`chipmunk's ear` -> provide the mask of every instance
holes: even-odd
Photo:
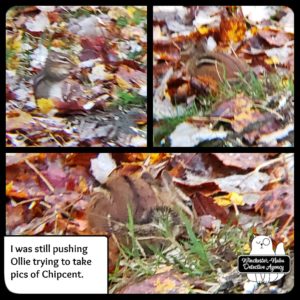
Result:
[[[146,171],[141,174],[141,178],[151,185],[155,185],[169,188],[170,187],[174,186],[173,179],[172,181],[172,177],[166,170],[162,170],[160,176],[160,180],[159,178],[155,178],[150,172]]]
[[[163,182],[164,187],[169,187],[174,186],[173,179],[172,181],[172,176],[165,170],[163,170],[161,174],[162,184]]]
[[[203,38],[197,43],[195,51],[196,50],[197,52],[204,53],[210,51],[212,51],[212,49],[209,49],[209,45],[208,40],[207,38]]]
[[[202,39],[197,41],[184,43],[181,47],[181,60],[184,62],[196,53],[204,53],[208,51],[208,41],[206,38],[202,38]]]
[[[141,174],[141,179],[145,180],[147,183],[151,185],[151,184],[155,184],[157,183],[155,178],[154,177],[150,172],[146,171]]]

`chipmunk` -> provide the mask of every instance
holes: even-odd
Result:
[[[195,77],[202,76],[210,77],[218,83],[226,80],[230,83],[234,83],[238,81],[240,76],[249,74],[250,70],[249,65],[245,62],[241,60],[236,57],[228,55],[224,53],[214,52],[209,52],[203,53],[194,53],[187,62],[186,65],[187,70],[190,75]]]
[[[71,71],[75,66],[74,62],[71,61],[70,57],[66,54],[54,51],[50,51],[47,58],[44,69],[40,73],[35,76],[33,85],[34,89],[35,99],[44,98],[54,98],[63,99],[62,87],[65,79],[69,76]]]
[[[136,235],[145,238],[148,236],[158,236],[160,232],[160,228],[159,221],[170,218],[169,223],[172,227],[175,236],[179,235],[180,231],[179,228],[180,220],[175,208],[179,208],[184,212],[192,219],[194,218],[193,211],[183,202],[188,199],[181,199],[182,195],[176,189],[169,174],[164,170],[161,176],[162,178],[161,183],[150,177],[145,173],[141,177],[118,175],[111,176],[100,191],[94,194],[91,199],[87,212],[88,223],[91,229],[95,232],[101,232],[114,233],[121,242],[126,245],[126,240],[128,236],[126,225],[128,222],[128,207],[130,207],[136,231]]]
[[[225,53],[219,52],[208,51],[207,41],[204,39],[196,43],[187,43],[183,45],[182,44],[181,59],[186,68],[188,74],[193,77],[209,77],[219,83],[225,80],[229,81],[231,83],[237,82],[241,74],[248,75],[251,70],[250,66],[244,61],[233,55],[229,55]]]

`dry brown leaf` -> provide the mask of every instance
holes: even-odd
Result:
[[[191,287],[189,283],[184,278],[184,276],[174,271],[157,274],[150,277],[137,283],[134,283],[122,289],[119,293],[122,294],[184,294],[188,293]]]

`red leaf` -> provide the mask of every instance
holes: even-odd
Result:
[[[216,204],[214,202],[213,198],[204,196],[203,194],[199,193],[195,193],[192,198],[194,206],[198,216],[206,215],[210,215],[214,216],[218,219],[220,219],[223,224],[227,223],[228,221],[229,214],[227,209]]]

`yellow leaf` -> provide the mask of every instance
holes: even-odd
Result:
[[[214,197],[214,202],[220,206],[224,207],[229,206],[233,204],[242,206],[243,205],[245,204],[243,200],[243,196],[235,192],[232,192],[226,195]]]
[[[156,271],[155,274],[160,274],[165,273],[171,271],[174,267],[175,266],[171,265],[168,266],[165,265],[163,266]]]
[[[9,182],[6,186],[6,194],[10,193],[13,189],[13,181]]]
[[[207,34],[209,30],[207,26],[200,26],[202,27],[198,27],[197,30],[198,30],[200,34]]]
[[[37,106],[42,113],[46,114],[54,108],[54,104],[52,100],[52,99],[41,98],[37,100]]]
[[[168,91],[166,90],[165,89],[164,96],[164,97],[170,101],[171,101],[171,97]]]
[[[214,197],[214,203],[215,203],[220,206],[225,207],[231,205],[231,203],[229,199],[224,196],[217,196],[219,197]]]
[[[151,164],[156,164],[154,163],[160,162],[166,158],[170,157],[170,155],[165,153],[152,153],[150,156],[151,160]]]
[[[176,285],[175,281],[170,279],[166,279],[162,281],[159,279],[157,279],[155,283],[154,281],[155,291],[156,293],[160,294],[164,294],[168,293],[173,290],[176,286]]]
[[[288,78],[283,78],[280,82],[279,86],[283,88],[287,88],[285,87],[289,86],[290,82]]]
[[[12,50],[18,52],[20,52],[22,45],[22,40],[23,32],[21,31],[17,31],[19,32],[15,34],[6,38],[6,44],[7,50]]]
[[[80,177],[79,186],[79,192],[84,193],[86,193],[88,190],[88,185],[84,177]]]
[[[273,56],[271,57],[270,57],[266,59],[265,58],[265,63],[269,65],[275,65],[280,63],[279,59],[277,58],[279,57]]]
[[[131,86],[133,85],[131,85],[125,80],[119,76],[116,76],[116,81],[118,85],[121,89],[127,90],[133,87]]]
[[[250,32],[251,30],[252,35],[256,35],[258,31],[258,28],[256,26],[252,26]]]
[[[7,69],[11,70],[15,70],[18,69],[20,59],[18,54],[21,50],[22,44],[22,40],[23,32],[19,31],[14,34],[10,36],[7,36],[6,41],[6,50],[8,59],[7,60]]]
[[[133,17],[136,10],[137,9],[132,6],[129,6],[127,9],[127,11],[130,17],[132,18]]]
[[[65,42],[60,39],[54,39],[51,43],[52,46],[54,47],[63,48],[65,46]]]
[[[223,17],[221,18],[220,31],[220,37],[222,42],[226,42],[227,43],[232,41],[234,42],[238,42],[244,39],[244,38],[246,31],[246,25],[244,19],[238,16],[234,17],[228,18]]]
[[[245,204],[243,200],[243,196],[238,194],[239,193],[234,192],[230,192],[228,196],[229,196],[232,203],[234,204],[243,206]]]
[[[248,243],[244,245],[243,250],[245,254],[249,254],[251,252],[251,248],[249,244],[250,243]]]
[[[232,24],[232,26],[231,30],[228,31],[228,37],[230,41],[238,42],[243,39],[244,35],[244,31],[242,27],[242,29],[238,27],[238,24]]]

